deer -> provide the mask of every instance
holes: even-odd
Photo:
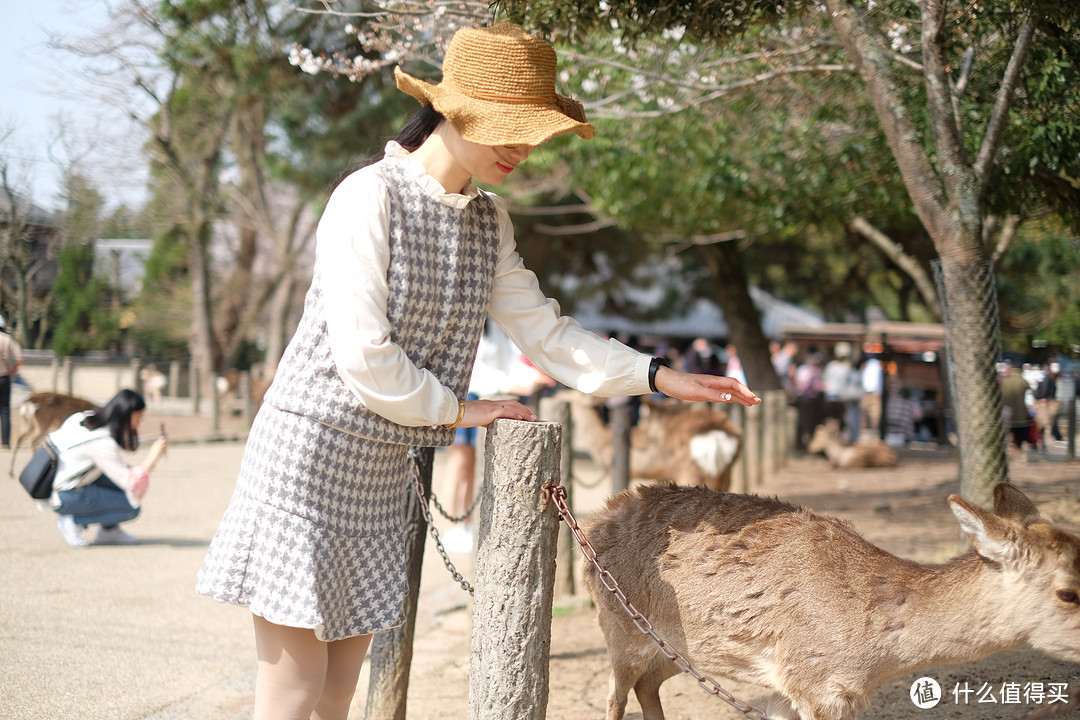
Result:
[[[20,423],[20,434],[15,438],[8,474],[14,477],[17,453],[24,439],[29,438],[29,444],[32,450],[36,450],[41,444],[47,434],[61,425],[63,421],[75,413],[91,410],[97,410],[98,406],[87,400],[74,396],[53,392],[38,392],[30,395],[19,407]]]
[[[871,467],[890,467],[898,464],[898,452],[887,444],[877,439],[863,440],[851,445],[845,445],[840,441],[838,423],[834,420],[829,420],[824,424],[817,426],[807,447],[807,451],[813,453],[824,452],[833,468],[844,469]]]
[[[673,483],[685,486],[700,486],[723,492],[730,487],[732,466],[742,449],[742,432],[723,412],[676,403],[645,401],[647,411],[632,432],[630,458],[630,473],[633,478]],[[570,404],[575,433],[597,463],[610,470],[613,451],[612,434],[597,412],[596,402],[592,397],[574,390],[564,390],[555,394],[555,400],[567,400]]]
[[[865,540],[851,523],[776,499],[664,485],[640,486],[611,497],[604,508],[580,523],[601,565],[668,646],[682,653],[697,672],[759,685],[773,692],[772,717],[808,720],[849,720],[869,706],[873,691],[887,681],[933,665],[963,663],[1026,644],[1072,663],[1080,660],[1080,537],[1050,523],[1018,488],[1004,482],[994,487],[992,512],[953,494],[946,501],[974,548],[943,564],[925,565],[897,557]],[[633,687],[645,720],[663,720],[659,686],[681,671],[639,627],[605,585],[597,568],[586,558],[584,580],[594,600],[612,666],[606,720],[623,719],[629,691]]]

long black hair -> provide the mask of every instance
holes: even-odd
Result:
[[[84,419],[81,424],[92,431],[107,426],[111,435],[121,448],[132,451],[137,450],[139,442],[136,429],[132,423],[132,414],[146,408],[145,399],[138,393],[129,389],[123,389],[104,406]]]
[[[439,124],[444,120],[444,116],[436,110],[431,104],[427,104],[414,114],[394,139],[408,152],[413,152],[423,144]]]
[[[429,104],[414,113],[393,139],[398,143],[408,152],[413,152],[423,144],[439,124],[446,118]],[[381,151],[365,160],[363,165],[368,166],[382,160],[384,156]]]

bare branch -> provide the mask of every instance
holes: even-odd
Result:
[[[849,226],[869,241],[912,278],[929,310],[941,318],[941,307],[933,281],[915,258],[904,252],[903,248],[864,218],[860,216],[855,216],[849,222]]]
[[[1016,43],[1002,79],[989,123],[974,166],[975,179],[978,184],[978,197],[983,196],[994,161],[1008,118],[1008,112],[1014,97],[1016,85],[1027,56],[1034,33],[1035,25],[1032,16],[1028,13],[1020,29]]]

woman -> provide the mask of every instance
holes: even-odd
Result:
[[[759,402],[749,390],[730,378],[682,374],[617,342],[589,334],[546,299],[515,251],[512,226],[504,204],[471,181],[497,186],[542,142],[569,131],[587,139],[595,134],[579,103],[555,94],[555,53],[551,46],[510,24],[458,31],[445,54],[442,82],[433,86],[396,70],[398,87],[425,104],[379,161],[350,175],[335,189],[318,227],[315,269],[303,316],[251,430],[234,495],[200,572],[198,592],[250,608],[253,617],[258,665],[254,718],[346,718],[372,632],[401,624],[406,587],[403,532],[407,479],[407,446],[449,446],[458,428],[485,426],[497,418],[536,420],[528,407],[516,401],[465,400],[480,335],[489,313],[541,371],[579,390],[604,396],[646,394],[651,388],[688,400]]]
[[[120,528],[120,524],[138,516],[149,481],[149,474],[164,454],[168,444],[164,434],[155,441],[144,465],[131,467],[121,456],[121,450],[135,451],[139,446],[138,428],[146,407],[142,395],[124,388],[100,410],[74,414],[49,436],[59,451],[57,467],[50,504],[58,514],[57,524],[65,540],[74,548],[88,545],[82,534],[89,525],[101,525],[93,544],[135,544],[139,539]]]

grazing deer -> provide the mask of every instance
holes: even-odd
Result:
[[[947,502],[975,549],[942,565],[924,565],[896,557],[863,539],[848,522],[773,499],[670,486],[644,486],[618,494],[582,525],[602,565],[661,638],[687,657],[696,671],[763,686],[775,692],[781,711],[774,716],[815,720],[847,720],[869,705],[873,691],[886,681],[937,664],[966,662],[1027,643],[1058,658],[1080,662],[1080,538],[1044,520],[1029,499],[1010,484],[995,487],[993,513],[952,495]],[[630,688],[634,689],[646,720],[662,720],[659,686],[680,670],[641,632],[601,580],[596,567],[585,561],[585,581],[595,601],[613,670],[606,720],[621,720]]]
[[[75,413],[98,409],[97,405],[81,398],[54,392],[38,392],[29,396],[19,407],[20,421],[20,433],[14,442],[8,474],[14,476],[17,453],[24,439],[29,438],[30,449],[35,449],[41,444],[48,433],[59,427],[62,422]]]
[[[824,452],[830,463],[835,468],[844,469],[868,467],[882,467],[895,466],[898,462],[898,454],[894,448],[877,439],[863,440],[851,445],[844,445],[839,438],[839,428],[836,421],[831,420],[816,427],[807,449],[810,453]]]
[[[702,486],[718,492],[729,489],[732,466],[742,449],[742,432],[723,412],[675,403],[658,403],[646,401],[647,409],[632,432],[630,456],[630,475],[635,478],[675,483],[684,486]],[[612,432],[602,421],[592,397],[570,389],[556,393],[555,398],[570,401],[575,433],[598,465],[610,470],[613,456]]]

